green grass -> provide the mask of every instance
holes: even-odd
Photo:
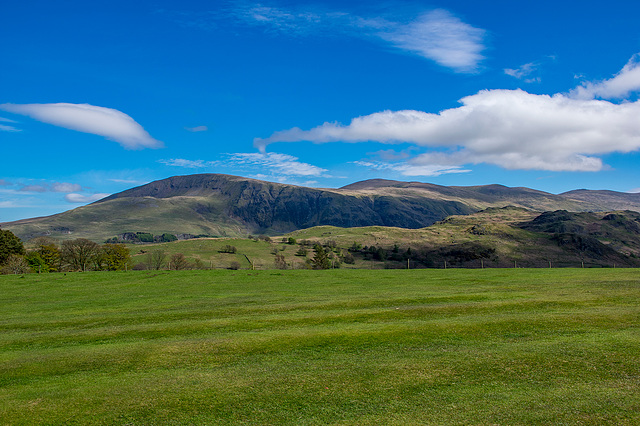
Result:
[[[487,269],[473,270],[200,271],[157,271],[0,276],[0,424],[223,424],[478,424],[640,424],[640,271],[636,269],[561,269],[529,270]]]

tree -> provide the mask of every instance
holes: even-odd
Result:
[[[25,260],[29,265],[32,271],[38,273],[42,273],[49,272],[49,268],[44,260],[37,251],[29,251],[24,257]]]
[[[331,263],[326,252],[323,247],[318,244],[317,243],[314,247],[315,254],[312,260],[312,265],[313,269],[328,269],[331,267]]]
[[[179,270],[188,269],[190,265],[189,264],[189,263],[185,257],[182,253],[174,253],[170,258],[170,269]]]
[[[64,241],[62,244],[60,254],[62,261],[67,264],[70,269],[75,270],[86,271],[89,266],[98,259],[101,253],[100,246],[95,242],[82,238]]]
[[[287,269],[287,264],[284,255],[280,254],[276,254],[274,264],[275,262],[275,267],[278,269]]]
[[[46,265],[49,272],[55,272],[59,271],[60,265],[60,252],[57,246],[52,242],[48,242],[42,241],[35,249]]]
[[[102,246],[102,256],[104,263],[104,269],[112,271],[119,270],[130,270],[132,267],[132,261],[129,249],[123,244],[106,244]]]
[[[147,263],[149,269],[159,270],[163,268],[165,264],[166,254],[165,250],[160,249],[152,252],[148,253],[147,258]]]
[[[295,255],[298,256],[306,257],[308,253],[308,251],[305,247],[301,245],[297,251],[296,251]]]
[[[0,266],[6,263],[11,255],[25,255],[25,250],[22,241],[14,234],[8,230],[4,230],[0,229]]]
[[[290,245],[295,245],[296,243],[296,239],[292,237],[290,237],[287,239],[287,243]]]
[[[23,256],[15,254],[10,254],[2,267],[1,272],[4,274],[20,274],[29,273],[31,270],[30,266]]]
[[[237,248],[234,246],[228,244],[223,246],[222,246],[218,253],[230,253],[232,254],[237,252]]]

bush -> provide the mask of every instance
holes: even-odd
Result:
[[[237,248],[234,246],[228,244],[223,246],[222,246],[218,253],[229,253],[233,254],[237,252]]]
[[[240,263],[236,261],[232,261],[234,262],[231,262],[229,267],[228,269],[232,270],[236,270],[240,269]]]
[[[174,253],[170,258],[169,264],[170,268],[171,269],[176,270],[180,270],[189,269],[190,266],[189,263],[185,257],[182,253]]]
[[[24,258],[23,256],[15,254],[11,254],[7,259],[4,264],[1,270],[2,274],[23,274],[31,272],[31,268],[28,262]]]

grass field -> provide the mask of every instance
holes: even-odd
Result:
[[[482,270],[184,271],[94,272],[0,277],[0,424],[127,424],[131,425],[188,424],[448,424],[640,424],[640,271],[636,269],[488,269]]]

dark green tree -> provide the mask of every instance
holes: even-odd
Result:
[[[0,266],[6,263],[12,254],[17,255],[25,255],[25,250],[22,241],[14,234],[8,230],[4,230],[0,229]]]
[[[321,245],[317,244],[313,246],[315,253],[313,258],[311,261],[313,269],[327,269],[331,268],[331,263],[327,253]]]

